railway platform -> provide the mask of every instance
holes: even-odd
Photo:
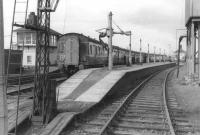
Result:
[[[150,68],[167,64],[169,63],[155,63],[157,64],[151,63],[153,64],[134,65],[131,67],[125,67],[119,66],[121,67],[116,67],[111,71],[106,70],[108,69],[103,68],[91,69],[81,70],[72,76],[72,77],[65,81],[57,87],[58,110],[63,111],[61,112],[69,111],[80,112],[85,110],[79,105],[82,103],[85,108],[88,104],[90,106],[93,104],[100,102],[104,97],[119,80],[128,72],[138,71],[144,69]],[[69,104],[73,104],[71,105],[75,108],[71,108]],[[77,110],[77,106],[79,109],[81,110]],[[78,106],[75,105],[78,104]]]
[[[80,114],[85,112],[90,109],[94,106],[99,103],[108,95],[115,91],[115,87],[120,88],[126,87],[126,83],[132,83],[133,78],[139,79],[159,70],[172,66],[172,63],[150,63],[152,64],[135,65],[128,67],[115,67],[112,71],[108,71],[108,70],[104,68],[92,69],[82,70],[78,72],[70,78],[58,86],[57,89],[58,101],[57,108],[60,113],[51,121],[43,131],[40,135],[55,135],[59,134],[70,121],[75,117]],[[59,127],[57,126],[59,123]],[[56,129],[56,133],[54,129]],[[57,120],[60,119],[60,121]]]

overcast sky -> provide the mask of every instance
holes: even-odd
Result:
[[[147,52],[147,44],[150,43],[150,52],[153,52],[153,46],[156,46],[158,52],[159,48],[165,49],[169,53],[169,45],[171,45],[171,50],[176,50],[176,29],[184,28],[185,6],[184,0],[60,0],[58,7],[55,13],[52,13],[51,20],[51,28],[63,34],[65,33],[72,32],[82,33],[87,36],[98,39],[98,34],[95,30],[102,28],[106,28],[108,23],[107,18],[109,12],[112,11],[113,13],[113,19],[115,23],[121,27],[125,32],[130,30],[133,32],[132,41],[132,49],[138,51],[139,49],[139,39],[142,38],[142,50]],[[11,25],[13,4],[14,4],[13,0],[4,0],[5,41],[6,47],[8,46],[9,42],[9,38]],[[118,35],[113,36],[113,44],[124,48],[128,48],[129,40],[128,36]],[[36,0],[29,0],[29,11],[33,11],[36,10]],[[115,31],[118,31],[117,27],[113,26]],[[182,34],[182,32],[178,31],[177,34]],[[103,40],[107,42],[107,39]]]

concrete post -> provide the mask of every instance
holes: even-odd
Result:
[[[191,39],[190,54],[190,62],[189,66],[190,76],[193,75],[194,75],[194,50],[195,40],[196,40],[195,37],[195,33],[194,35],[195,29],[194,31],[195,27],[194,29],[194,24],[192,21],[191,30]]]
[[[158,54],[160,54],[159,56],[159,60],[161,63],[161,56],[162,58],[161,53],[161,48],[159,48],[160,53]]]
[[[198,23],[198,77],[200,81],[200,23]]]
[[[7,135],[8,133],[8,118],[7,113],[8,115],[7,108],[6,94],[5,83],[5,72],[4,65],[5,67],[4,58],[4,32],[3,15],[3,0],[0,0],[0,135]]]
[[[149,63],[149,43],[148,45],[148,52],[147,59],[147,63]]]
[[[131,66],[132,65],[132,61],[131,48],[131,34],[132,34],[130,30],[130,34],[129,37],[130,35],[129,48],[129,65]]]
[[[140,59],[140,64],[142,64],[142,53],[141,55],[142,47],[142,39],[140,39],[140,57],[139,61]]]
[[[163,55],[164,59],[164,63],[166,61],[165,50],[164,48],[164,57]]]
[[[154,64],[156,61],[156,56],[155,51],[156,47],[154,45]]]
[[[187,30],[187,38],[188,36],[186,43],[186,48],[187,46],[186,51],[186,64],[187,70],[186,68],[187,72],[187,75],[188,77],[190,73],[189,72],[190,56],[190,53],[189,55],[190,49],[190,41],[189,37],[190,33],[188,29]]]
[[[112,12],[110,12],[108,16],[108,28],[109,32],[108,39],[109,52],[108,65],[108,69],[111,70],[112,70],[113,65],[112,50],[112,38],[113,34],[112,25]]]
[[[194,57],[193,55],[194,59],[194,74],[197,72],[196,69],[197,71],[196,66],[196,31],[194,26],[194,44],[193,53]]]

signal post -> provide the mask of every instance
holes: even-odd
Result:
[[[0,0],[0,11],[1,9],[0,14],[0,135],[7,135],[8,133],[8,118],[7,113],[8,115],[7,109],[7,105],[5,84],[5,72],[4,65],[5,67],[4,58],[4,32],[3,15],[3,0]]]

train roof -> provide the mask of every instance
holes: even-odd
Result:
[[[99,44],[103,44],[101,42],[94,38],[92,38],[88,36],[86,36],[81,33],[82,34],[78,33],[72,32],[71,33],[67,33],[60,36],[59,38],[64,37],[62,36],[73,35],[84,38],[87,40],[89,41],[87,42],[93,42]],[[126,52],[130,50],[123,48],[122,48],[118,46],[113,45],[113,49],[119,49],[123,51],[127,51]],[[141,53],[137,51],[133,51],[132,49],[132,53]],[[140,52],[143,54],[148,54],[145,52]],[[108,46],[109,45],[105,43],[104,45]],[[150,55],[153,55],[151,52]],[[155,54],[158,55],[160,54]]]
[[[81,33],[82,34],[78,33],[65,33],[67,34],[63,34],[63,35],[59,37],[61,37],[69,35],[74,35],[88,39],[88,41],[94,42],[100,44],[100,41],[97,40],[88,36],[86,36]]]
[[[65,34],[61,35],[63,36],[59,36],[61,37],[69,35],[75,35],[80,37],[84,37],[85,38],[89,40],[87,41],[93,42],[98,44],[102,44],[100,41],[94,38],[92,38],[88,36],[82,35],[84,34],[76,33],[67,33]],[[118,46],[113,45],[113,48],[115,49],[128,50],[124,48],[122,48]],[[108,45],[106,42],[104,45],[108,46]]]

